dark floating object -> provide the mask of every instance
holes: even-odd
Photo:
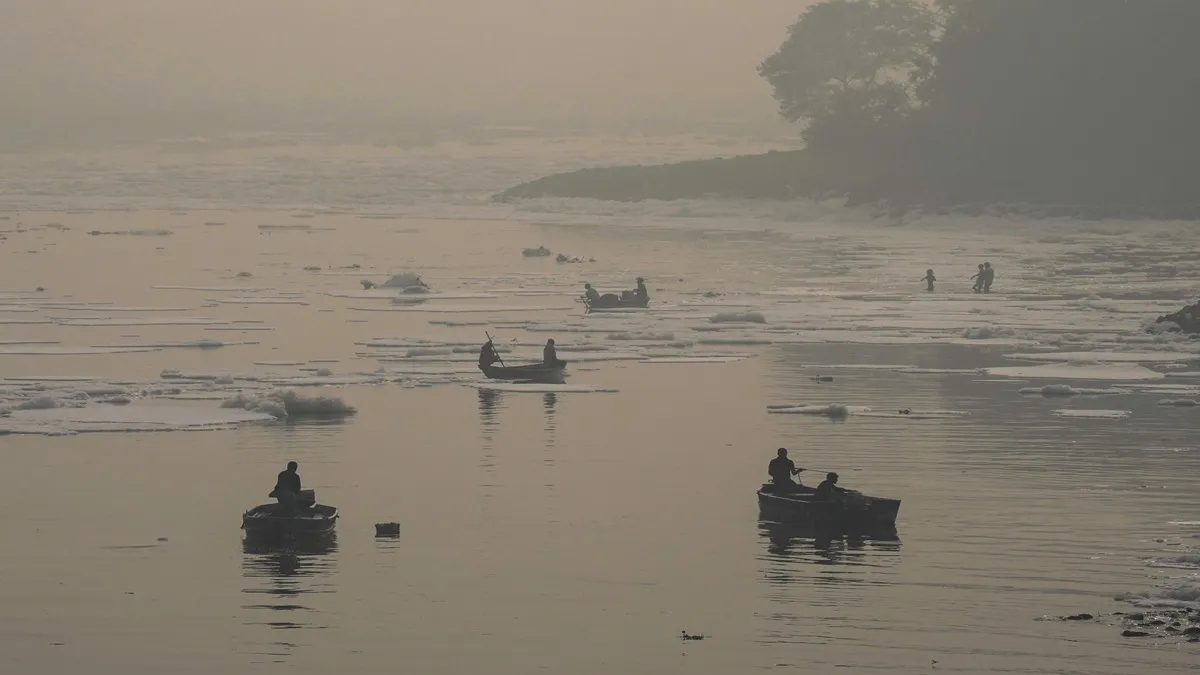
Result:
[[[812,378],[817,382],[832,382],[834,378],[831,376],[823,376],[819,375]]]
[[[804,524],[827,529],[870,531],[894,528],[900,505],[900,500],[867,496],[853,491],[845,493],[837,500],[822,500],[814,499],[815,488],[800,485],[787,492],[777,492],[774,484],[766,483],[758,490],[757,495],[761,518],[775,522]]]
[[[376,537],[395,537],[400,535],[400,524],[396,522],[388,522],[386,523],[379,523],[375,524]]]
[[[898,414],[903,415],[908,415],[912,413],[911,409],[900,409],[902,410],[898,410]]]
[[[1091,620],[1094,618],[1093,615],[1086,613],[1081,613],[1079,614],[1062,617],[1063,620],[1070,621],[1076,621]]]
[[[647,308],[649,303],[649,296],[639,297],[631,294],[625,297],[610,293],[602,295],[599,299],[593,301],[583,297],[583,302],[588,310],[601,309],[642,308]]]
[[[707,637],[705,635],[701,634],[692,635],[688,634],[686,630],[682,630],[681,633],[681,639],[687,641],[696,641],[703,640]]]
[[[1135,630],[1131,630],[1127,629],[1122,632],[1122,637],[1147,637],[1151,635],[1150,633],[1142,631]]]
[[[338,508],[332,506],[316,504],[314,490],[302,490],[297,500],[297,508],[295,514],[285,514],[281,512],[281,505],[277,503],[263,504],[244,512],[242,527],[248,534],[297,536],[330,534],[334,531],[339,514]]]
[[[508,367],[492,365],[480,366],[481,371],[489,379],[550,384],[561,384],[564,380],[565,361],[561,361],[556,365],[534,364]]]

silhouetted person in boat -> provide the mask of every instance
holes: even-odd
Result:
[[[275,497],[280,505],[280,509],[283,513],[292,514],[297,511],[297,499],[302,489],[301,480],[297,472],[298,464],[294,461],[289,461],[286,469],[278,474],[276,486],[269,496]]]
[[[543,352],[544,358],[544,364],[548,366],[556,366],[561,365],[562,362],[557,358],[554,339],[548,339]]]
[[[837,488],[838,474],[831,472],[827,474],[826,479],[819,484],[814,494],[814,499],[821,500],[829,500],[839,498],[846,491],[838,486]]]
[[[995,272],[989,261],[986,263],[984,263],[982,290],[985,293],[990,293],[990,289],[994,280]]]
[[[479,360],[479,366],[481,369],[485,367],[500,361],[500,358],[491,340],[489,340],[481,349]]]
[[[971,290],[976,292],[980,292],[983,286],[985,275],[985,264],[978,264],[978,273],[969,278],[976,280]]]
[[[640,300],[648,299],[648,291],[644,283],[644,280],[641,276],[636,279],[637,284],[634,292],[636,297]]]
[[[789,459],[785,448],[779,448],[776,456],[769,464],[768,471],[773,483],[779,491],[793,491],[798,487],[798,483],[792,481],[792,476],[798,475],[802,470],[796,467],[793,461]]]
[[[934,282],[936,282],[936,278],[932,269],[928,269],[925,277],[921,280],[927,282],[927,291],[934,291]]]
[[[600,296],[599,292],[592,287],[590,283],[585,283],[585,296],[589,302],[596,302],[600,300]]]

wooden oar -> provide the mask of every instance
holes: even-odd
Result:
[[[492,349],[502,367],[507,368],[499,354],[498,350],[496,350],[493,339],[487,331],[485,331],[485,335],[488,339],[488,343],[492,345]]]

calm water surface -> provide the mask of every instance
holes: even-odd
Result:
[[[968,373],[915,374],[827,366],[888,363],[951,370],[1001,364],[1012,346],[776,344],[743,347],[755,357],[732,363],[687,364],[603,362],[573,371],[571,382],[617,390],[587,394],[496,392],[463,386],[347,388],[335,391],[360,409],[345,423],[265,423],[231,431],[0,437],[0,672],[265,672],[724,673],[804,668],[816,672],[1191,673],[1200,659],[1197,645],[1124,640],[1113,624],[1038,621],[1045,616],[1126,609],[1113,596],[1154,586],[1144,561],[1190,532],[1173,522],[1195,520],[1200,481],[1195,410],[1162,407],[1146,394],[1065,400],[1016,395],[1020,385]],[[42,254],[8,255],[3,280],[8,289],[44,283],[55,293],[130,304],[197,304],[215,294],[163,295],[153,284],[223,284],[245,269],[257,284],[305,291],[309,306],[204,307],[194,313],[264,321],[276,330],[251,335],[257,346],[102,356],[0,357],[6,374],[151,378],[164,368],[227,369],[259,359],[337,359],[339,369],[375,367],[353,343],[388,334],[475,340],[483,327],[432,326],[428,315],[356,311],[320,292],[354,288],[359,277],[312,277],[300,266],[361,263],[374,269],[417,267],[440,286],[484,286],[506,270],[521,269],[520,284],[569,284],[593,277],[615,283],[652,266],[663,290],[795,284],[795,259],[777,254],[778,235],[636,232],[613,238],[598,231],[513,224],[425,223],[360,223],[366,239],[256,231],[267,215],[220,214],[228,233],[218,242],[195,223],[172,237],[85,237],[83,231],[163,223],[166,214],[53,216],[73,227],[70,238],[46,238]],[[845,485],[903,500],[896,538],[818,540],[792,529],[759,523],[754,493],[779,445],[815,473],[836,469]],[[286,460],[297,459],[304,482],[343,511],[336,541],[294,548],[245,541],[238,527],[241,510],[263,501]],[[196,327],[81,327],[6,324],[5,339],[50,339],[74,345],[203,337]],[[766,414],[768,404],[828,403],[971,413],[933,420]],[[540,242],[607,261],[590,271],[495,257]],[[1125,420],[1063,418],[1050,413],[1069,406],[1131,410]],[[524,297],[528,315],[559,323],[579,310],[533,311],[565,298]],[[399,539],[375,539],[374,522],[401,521]],[[703,641],[680,641],[680,631],[705,634]]]

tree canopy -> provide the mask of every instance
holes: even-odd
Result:
[[[1115,202],[1139,204],[1193,201],[1200,132],[1192,119],[1200,108],[1200,1],[1188,0],[938,0],[933,6],[912,0],[831,0],[806,9],[778,51],[763,62],[759,71],[773,89],[784,118],[808,124],[803,134],[811,150],[839,163],[840,171],[855,176],[846,191],[870,192],[866,197],[1055,202]]]

